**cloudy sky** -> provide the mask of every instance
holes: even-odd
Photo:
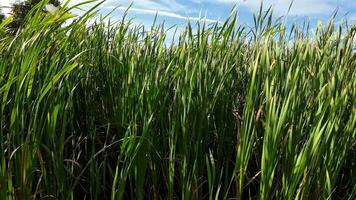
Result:
[[[200,18],[205,18],[207,22],[218,21],[223,21],[228,15],[232,7],[236,5],[240,23],[252,25],[252,13],[257,12],[260,6],[261,0],[107,0],[100,7],[102,13],[106,13],[110,11],[115,7],[120,6],[112,15],[114,19],[119,19],[130,4],[133,3],[130,12],[130,17],[134,18],[136,23],[141,23],[145,25],[151,25],[157,12],[159,21],[164,21],[169,25],[181,25],[185,24],[188,18],[192,21],[196,20]],[[335,10],[338,10],[338,20],[345,19],[351,22],[356,22],[356,0],[294,0],[291,10],[288,14],[290,22],[295,22],[309,20],[312,24],[319,20],[326,21],[332,15]],[[286,16],[291,0],[263,0],[265,7],[272,5],[275,16]],[[15,0],[0,0],[0,6],[10,6]],[[71,0],[72,5],[86,0]],[[9,8],[2,9],[7,12]]]

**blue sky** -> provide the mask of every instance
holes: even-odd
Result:
[[[108,0],[101,6],[104,13],[119,5],[121,5],[118,11],[114,11],[114,18],[119,19],[126,8],[133,3],[129,16],[135,18],[135,23],[141,23],[145,25],[151,25],[154,18],[157,12],[159,22],[165,21],[168,26],[175,25],[184,26],[188,18],[193,21],[203,18],[208,22],[219,21],[223,21],[228,17],[230,12],[234,5],[236,5],[240,24],[253,25],[252,14],[257,12],[260,6],[261,0],[133,0]],[[350,22],[356,21],[356,0],[295,0],[288,15],[289,23],[299,23],[305,20],[310,21],[312,26],[319,20],[327,21],[335,10],[339,10],[337,20],[346,19]],[[289,6],[292,0],[263,0],[265,7],[272,6],[276,17],[282,16],[286,16],[288,11]]]
[[[165,21],[168,26],[176,25],[179,27],[185,25],[188,18],[192,21],[198,20],[200,18],[205,18],[207,22],[219,21],[223,21],[229,14],[232,7],[236,5],[239,19],[239,23],[243,24],[252,25],[252,13],[257,12],[260,6],[261,0],[107,0],[100,8],[102,13],[107,13],[117,6],[121,6],[111,15],[115,19],[119,19],[130,4],[133,3],[128,16],[134,18],[134,23],[139,23],[150,26],[157,12],[159,22]],[[345,19],[354,24],[356,20],[356,0],[295,0],[288,15],[289,23],[309,20],[312,26],[318,20],[326,21],[337,8],[338,11],[338,20]],[[275,16],[286,16],[288,8],[292,0],[263,0],[265,7],[272,5]],[[0,6],[8,6],[16,0],[1,0]],[[78,3],[85,0],[72,0],[71,4]],[[4,8],[5,12],[9,9]]]

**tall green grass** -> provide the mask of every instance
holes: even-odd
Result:
[[[65,22],[71,16],[69,12],[79,6],[64,7],[55,15],[42,13],[46,0],[31,11],[24,26],[15,34],[6,34],[6,20],[0,27],[0,152],[0,199],[219,199],[356,199],[356,81],[355,28],[344,25],[336,26],[333,20],[311,32],[307,26],[286,28],[282,20],[273,20],[271,10],[263,11],[254,16],[255,26],[251,28],[237,25],[237,16],[233,12],[224,24],[188,23],[185,29],[175,37],[175,42],[166,44],[167,28],[163,25],[154,25],[149,29],[134,25],[124,16],[121,21],[113,22],[105,18],[96,18],[95,7],[70,24]]]

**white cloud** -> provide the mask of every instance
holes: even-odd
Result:
[[[132,4],[134,8],[147,9],[158,10],[167,11],[171,11],[178,12],[182,11],[182,12],[186,10],[185,6],[179,3],[175,0],[106,0],[101,6],[101,8],[108,8],[120,6],[126,6],[126,7]],[[71,5],[81,2],[86,1],[84,0],[71,0]],[[60,1],[64,1],[66,0],[62,0]],[[100,0],[97,1],[100,2]]]
[[[167,11],[171,9],[158,1],[144,0],[123,0],[119,1],[111,0],[107,0],[103,5],[103,7],[115,7],[119,5],[123,6],[127,6],[131,4],[135,7],[139,8],[154,9],[164,10]]]
[[[149,9],[137,8],[133,7],[129,9],[129,11],[134,12],[141,14],[146,14],[162,16],[174,18],[179,19],[195,21],[199,21],[214,22],[221,22],[218,20],[211,19],[204,17],[192,17],[186,16],[176,13],[162,10],[154,9]],[[116,9],[121,10],[126,10],[129,8],[127,7],[119,7]],[[113,8],[115,7],[111,7],[109,8]]]
[[[126,7],[130,5],[132,2],[132,7],[136,8],[152,10],[156,10],[170,12],[177,13],[185,15],[189,15],[193,13],[197,13],[196,9],[191,7],[187,8],[186,6],[180,3],[179,4],[177,0],[119,0],[121,1],[113,0],[108,0],[104,3],[103,7],[106,8],[110,6],[113,7],[119,6],[118,5]]]
[[[121,1],[113,0],[108,0],[102,4],[100,8],[112,9],[118,6],[117,10],[127,10],[128,6],[132,4],[132,6],[129,10],[129,12],[133,12],[141,14],[157,15],[162,16],[178,19],[196,21],[200,20],[208,22],[217,22],[218,20],[209,19],[205,17],[190,17],[186,14],[192,9],[186,9],[185,6],[179,3],[175,0],[119,0]],[[9,13],[11,4],[18,0],[2,0],[3,3],[0,3],[1,6],[6,6],[3,9],[4,13]],[[71,0],[69,5],[73,5],[82,2],[86,0]],[[93,3],[84,7],[89,7],[95,4],[96,2]],[[63,3],[67,0],[59,0]]]
[[[188,8],[184,5],[175,0],[122,0],[118,2],[115,0],[107,0],[102,7],[112,9],[117,6],[122,5],[117,10],[126,10],[132,2],[132,6],[128,11],[140,14],[145,14],[162,16],[167,17],[184,20],[199,21],[199,20],[209,22],[220,22],[219,20],[211,19],[204,17],[192,17],[191,14],[194,13],[199,13],[195,9],[190,7]]]
[[[169,0],[169,4],[164,1],[156,0],[107,0],[100,6],[104,8],[111,6],[119,6],[117,5],[127,6],[133,3],[134,6],[139,8],[154,9],[164,10],[166,11],[171,10],[170,6],[167,5],[175,6],[177,8],[181,8],[183,7],[179,4],[174,1],[176,0]],[[3,12],[7,12],[10,10],[11,4],[15,3],[17,1],[24,1],[22,0],[1,0],[0,6],[5,8],[3,8]],[[71,0],[69,4],[74,5],[83,2],[88,0]],[[100,2],[100,0],[96,2],[92,3],[85,6],[83,7],[89,7],[96,4]],[[68,0],[59,0],[63,3],[64,3]]]
[[[4,14],[8,14],[10,12],[11,8],[10,9],[11,4],[15,2],[17,0],[2,0],[0,4],[1,9]]]
[[[289,15],[328,15],[332,13],[336,9],[336,5],[335,1],[329,0],[294,0]],[[236,4],[239,8],[244,7],[249,9],[254,12],[258,11],[261,4],[261,0],[194,0],[201,3],[204,2],[231,4],[231,5]],[[292,1],[293,0],[263,0],[264,7],[266,8],[272,5],[274,13],[277,15],[286,15],[289,7]]]

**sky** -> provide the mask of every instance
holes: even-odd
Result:
[[[187,22],[187,18],[191,21],[195,21],[200,19],[204,19],[208,22],[224,21],[229,15],[232,8],[236,5],[238,17],[238,22],[242,24],[253,25],[253,21],[252,14],[258,12],[261,2],[261,0],[106,0],[100,7],[100,11],[104,14],[110,12],[112,9],[117,8],[112,14],[113,20],[120,20],[125,10],[132,4],[129,13],[129,17],[134,19],[134,23],[142,24],[150,27],[157,13],[158,22],[165,22],[166,25],[171,26],[175,25],[180,26],[184,26]],[[287,12],[292,0],[262,0],[263,2],[265,8],[272,6],[275,17],[288,16],[288,23],[301,22],[307,20],[313,25],[319,20],[326,22],[335,11],[338,10],[338,15],[337,20],[347,19],[351,23],[356,23],[356,0],[294,0],[291,9]],[[3,12],[8,12],[12,3],[18,0],[0,0],[0,6],[5,6]],[[86,0],[71,0],[71,4],[79,3]]]

